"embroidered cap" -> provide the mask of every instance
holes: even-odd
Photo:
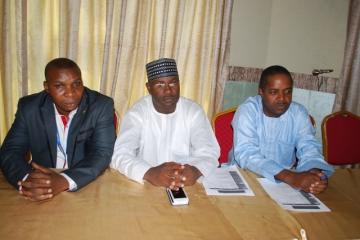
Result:
[[[174,59],[166,58],[162,58],[157,60],[156,60],[146,64],[146,66],[148,81],[154,80],[161,77],[174,76],[178,76],[178,74],[176,62]]]

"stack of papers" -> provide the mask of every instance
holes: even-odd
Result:
[[[258,178],[258,180],[264,189],[272,199],[276,201],[283,209],[300,212],[330,212],[331,210],[317,198],[312,194],[308,193],[298,190],[294,189],[285,183],[275,183],[268,180],[264,178]]]
[[[213,173],[213,174],[208,177],[204,178],[203,183],[207,195],[236,195],[251,196],[255,196],[252,190],[241,174],[238,170],[236,166],[231,166],[229,167],[225,167],[217,168]]]

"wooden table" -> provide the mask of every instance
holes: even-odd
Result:
[[[188,206],[173,207],[169,203],[165,190],[148,184],[142,185],[131,181],[114,171],[108,170],[95,181],[77,192],[72,193],[64,192],[49,201],[39,203],[28,201],[22,198],[13,187],[8,184],[1,174],[0,179],[0,240],[15,239],[87,239],[179,239],[183,240],[192,239],[289,239],[300,238],[299,232],[302,227],[307,231],[308,239],[351,239],[360,238],[360,168],[351,170],[337,170],[330,180],[330,186],[326,192],[317,196],[333,211],[329,213],[294,213],[283,210],[273,201],[269,197],[258,183],[254,174],[246,171],[241,171],[254,191],[256,197],[223,197],[207,196],[201,184],[185,188],[191,201]]]

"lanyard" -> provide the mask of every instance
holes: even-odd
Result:
[[[59,133],[57,128],[57,139],[56,137],[57,146],[62,154],[63,154],[65,162],[64,160],[64,163],[63,168],[65,168],[67,161],[67,155],[61,143]]]

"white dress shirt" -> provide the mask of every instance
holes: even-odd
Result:
[[[217,166],[220,149],[210,124],[204,112],[200,106],[191,100],[181,97],[178,101],[175,112],[168,114],[164,114],[157,112],[153,105],[151,96],[146,96],[139,100],[125,115],[121,125],[120,132],[115,144],[114,152],[110,166],[124,174],[131,179],[143,184],[143,177],[148,170],[165,162],[169,162],[173,161],[179,163],[188,164],[196,167],[205,177],[211,173]]]
[[[57,137],[59,137],[59,143],[57,138],[57,155],[56,168],[59,169],[66,169],[68,168],[67,155],[66,153],[67,145],[68,134],[71,123],[72,120],[77,111],[77,108],[69,113],[67,126],[65,127],[61,118],[61,116],[54,103],[55,114],[57,129]],[[73,191],[77,189],[77,184],[68,176],[64,173],[60,173],[61,175],[65,177],[69,184],[69,191]]]

